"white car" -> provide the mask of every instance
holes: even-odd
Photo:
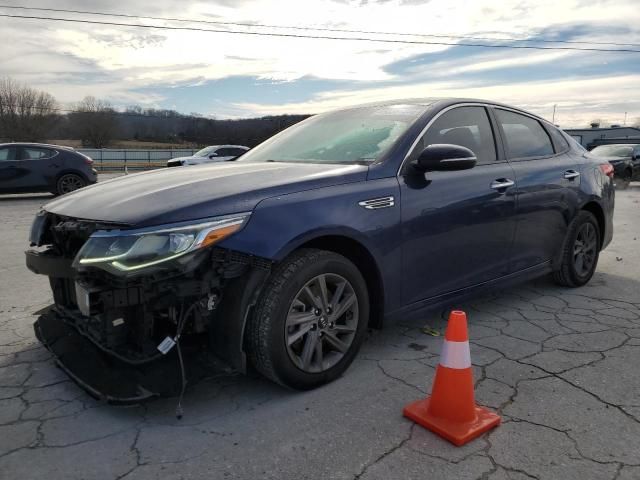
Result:
[[[207,163],[221,162],[234,160],[241,155],[248,151],[248,147],[237,145],[215,145],[213,146],[208,146],[197,152],[193,156],[185,157],[180,157],[172,159],[167,162],[167,167],[172,167],[188,165],[197,165]]]

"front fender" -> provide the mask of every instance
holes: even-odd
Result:
[[[342,236],[358,242],[368,250],[376,263],[385,287],[385,304],[390,310],[398,304],[401,285],[401,250],[399,186],[395,177],[334,186],[267,198],[257,205],[248,223],[242,231],[222,242],[219,246],[279,262],[296,249],[309,242],[325,236]],[[394,206],[372,210],[359,205],[363,201],[388,196],[394,197]]]

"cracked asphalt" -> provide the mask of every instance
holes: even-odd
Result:
[[[56,368],[50,356],[35,340],[32,328],[33,313],[50,303],[48,280],[26,270],[23,255],[32,216],[48,196],[0,196],[0,389],[0,478],[130,479],[415,479],[613,479],[640,479],[640,194],[638,183],[617,193],[614,242],[602,253],[597,273],[589,285],[575,290],[557,287],[547,278],[492,293],[459,306],[468,312],[477,401],[501,413],[503,424],[464,447],[455,447],[402,417],[402,406],[428,393],[443,339],[422,333],[424,325],[443,332],[445,312],[438,312],[417,322],[395,324],[371,333],[356,361],[342,378],[318,390],[302,393],[288,391],[256,376],[218,374],[189,389],[184,401],[185,415],[181,421],[174,418],[175,398],[127,408],[107,406],[93,400]]]

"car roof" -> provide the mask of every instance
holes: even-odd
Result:
[[[37,147],[50,148],[63,149],[71,151],[76,150],[72,147],[52,144],[41,143],[27,142],[13,142],[9,143],[1,143],[0,148],[5,147],[18,146]]]
[[[248,149],[250,148],[245,146],[239,145],[230,145],[226,144],[224,145],[211,145],[204,148],[235,148]]]
[[[370,108],[400,105],[412,105],[424,107],[425,112],[431,108],[440,110],[440,109],[457,104],[471,103],[476,104],[484,104],[492,106],[501,107],[517,111],[536,118],[549,124],[552,123],[548,120],[521,108],[499,102],[481,99],[458,97],[448,97],[442,98],[428,97],[426,98],[408,98],[388,100],[350,106],[337,109],[332,111],[338,111],[362,108]]]

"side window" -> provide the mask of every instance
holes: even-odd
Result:
[[[216,155],[219,157],[223,157],[230,156],[232,155],[231,150],[232,149],[226,148],[221,148],[217,150],[216,151]]]
[[[556,128],[549,125],[547,129],[553,141],[554,146],[557,153],[566,152],[569,148],[568,142],[562,133]]]
[[[502,126],[507,154],[510,159],[518,159],[551,155],[555,154],[549,136],[538,121],[530,117],[509,111],[499,109],[495,110],[499,122]]]
[[[231,149],[232,151],[231,155],[235,156],[239,156],[247,152],[245,151],[247,150],[236,148],[235,149]]]
[[[429,128],[422,139],[422,149],[432,144],[453,144],[463,146],[472,150],[475,154],[479,164],[491,163],[496,161],[496,153],[494,137],[487,113],[484,107],[459,107],[442,114]]]
[[[3,147],[5,148],[0,148],[0,161],[5,161],[16,160],[16,149],[13,147]]]
[[[54,156],[56,152],[52,150],[46,148],[36,147],[23,147],[22,149],[21,160],[33,160],[50,158]]]

